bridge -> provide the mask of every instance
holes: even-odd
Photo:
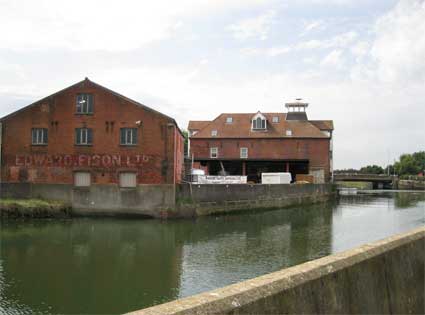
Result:
[[[342,181],[351,182],[370,182],[373,184],[373,188],[391,188],[395,187],[398,180],[398,176],[389,175],[383,174],[372,174],[350,173],[338,173],[333,175],[334,182]]]

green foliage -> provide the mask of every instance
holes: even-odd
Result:
[[[425,151],[419,151],[421,152],[416,152],[412,154],[405,154],[401,155],[399,160],[394,165],[395,170],[398,175],[416,175],[421,172],[424,172],[425,168]]]
[[[384,169],[380,166],[376,165],[370,165],[363,167],[360,169],[360,173],[369,174],[382,174],[384,173]]]

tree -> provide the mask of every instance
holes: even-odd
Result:
[[[382,174],[384,173],[384,169],[380,166],[376,165],[369,165],[365,167],[363,167],[360,169],[360,173],[369,174]]]
[[[395,170],[398,175],[417,175],[419,172],[424,171],[425,167],[425,151],[419,151],[421,152],[416,152],[412,154],[404,154],[400,156],[399,161],[397,161],[394,165]]]

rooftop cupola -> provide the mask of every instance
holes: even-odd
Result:
[[[297,98],[294,102],[286,103],[285,106],[286,107],[288,111],[286,116],[286,120],[308,120],[306,112],[306,108],[307,108],[309,104],[304,102],[303,103],[301,98]]]

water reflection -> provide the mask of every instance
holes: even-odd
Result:
[[[122,313],[223,286],[346,249],[424,224],[425,194],[373,194],[368,195],[342,196],[337,203],[267,212],[201,218],[197,220],[164,222],[153,220],[77,219],[61,221],[3,222],[1,230],[0,283],[0,313],[13,314],[52,313]]]

